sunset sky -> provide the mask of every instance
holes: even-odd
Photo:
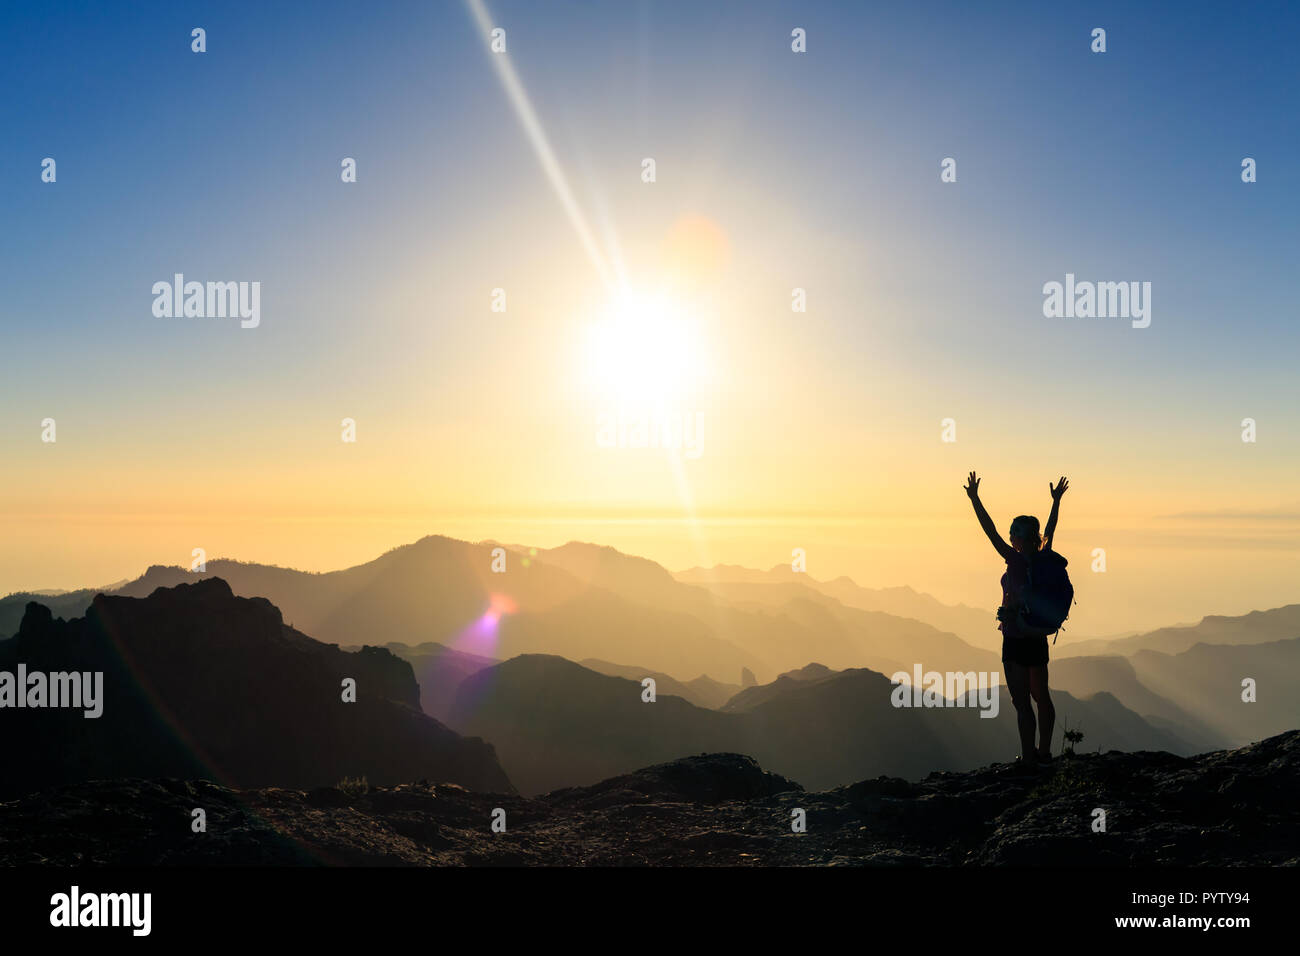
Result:
[[[506,30],[507,53],[493,54],[468,2],[278,5],[46,4],[0,14],[3,137],[0,141],[0,468],[0,590],[102,586],[159,563],[189,565],[191,551],[321,571],[358,563],[429,533],[551,547],[576,538],[611,545],[678,569],[722,562],[769,568],[805,548],[811,576],[915,587],[947,601],[995,607],[1001,563],[981,534],[961,486],[972,468],[1000,528],[1022,511],[1047,519],[1049,480],[1070,476],[1057,545],[1070,561],[1079,598],[1071,628],[1104,635],[1300,601],[1300,520],[1296,273],[1300,244],[1292,5],[899,5],[739,2],[488,2],[487,21]],[[1066,277],[1152,283],[1151,327],[1119,319],[1045,319],[1042,286]],[[188,280],[261,282],[261,326],[244,330],[235,318],[155,318],[151,286],[178,273]],[[653,411],[701,423],[699,456],[599,443],[599,416]],[[207,53],[190,52],[191,28],[207,29]],[[1092,28],[1107,29],[1107,53],[1090,52]],[[356,158],[358,182],[340,182],[342,158]],[[1241,182],[1242,158],[1258,161],[1258,183]],[[939,182],[943,158],[956,158],[957,182]],[[807,30],[807,53],[790,51],[792,28]],[[1096,547],[1107,549],[1106,574],[1088,571]],[[42,158],[57,160],[57,183],[41,182]],[[341,419],[356,419],[357,442],[341,441]],[[807,312],[791,311],[792,289],[806,289]],[[40,440],[45,417],[57,420],[57,442]],[[1245,417],[1257,421],[1258,441],[1241,441]],[[944,418],[956,420],[956,442],[940,441]],[[656,160],[656,182],[641,181],[645,157]]]

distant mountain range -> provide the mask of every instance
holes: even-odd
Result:
[[[113,594],[140,597],[160,588],[219,575],[239,596],[263,596],[281,608],[289,622],[320,640],[345,645],[435,642],[459,651],[502,659],[528,653],[558,654],[572,660],[630,661],[666,674],[703,673],[721,684],[740,683],[747,668],[763,681],[815,659],[835,668],[866,666],[888,672],[917,659],[945,669],[997,669],[999,656],[921,621],[845,605],[811,589],[776,608],[736,605],[705,588],[682,583],[657,564],[603,547],[575,543],[537,553],[509,552],[504,573],[493,573],[493,544],[475,544],[434,536],[394,550],[367,564],[323,574],[224,560],[209,561],[203,574],[176,567],[154,566]],[[40,599],[57,617],[81,615],[95,594],[81,591]],[[0,633],[16,627],[30,595],[12,595],[0,601]],[[507,602],[514,611],[502,614],[488,639],[475,639],[471,629],[493,606],[494,600]]]
[[[905,586],[879,589],[862,587],[845,575],[824,583],[803,572],[796,572],[788,565],[778,565],[765,572],[733,565],[719,565],[709,568],[693,568],[673,575],[678,581],[702,586],[735,602],[777,607],[812,592],[835,600],[848,607],[922,621],[940,630],[954,634],[976,647],[1000,653],[1001,637],[993,610],[976,609],[965,605],[947,605],[929,595]]]
[[[1238,645],[1257,644],[1300,637],[1300,603],[1236,616],[1207,616],[1196,624],[1161,628],[1150,632],[1112,640],[1061,641],[1056,657],[1063,657],[1115,654],[1132,655],[1144,649],[1169,654],[1177,654],[1199,644]]]
[[[965,646],[999,656],[1000,637],[992,611],[945,603],[907,587],[868,589],[843,576],[824,583],[781,564],[767,571],[727,565],[671,573],[654,562],[600,546],[573,542],[547,551],[510,544],[506,574],[491,574],[493,541],[476,544],[433,535],[355,567],[321,574],[230,560],[210,561],[202,574],[174,566],[153,565],[139,578],[106,588],[15,593],[0,599],[0,637],[16,632],[28,602],[35,599],[63,618],[82,615],[97,593],[141,597],[158,588],[220,575],[238,595],[267,597],[283,609],[290,621],[323,639],[342,644],[454,645],[458,634],[486,611],[494,593],[511,597],[519,614],[504,619],[500,644],[490,656],[502,659],[518,653],[558,653],[575,660],[628,661],[666,673],[704,673],[723,684],[739,683],[740,667],[751,667],[763,681],[816,659],[832,667],[870,666],[882,671],[920,656],[932,659],[942,647],[903,650],[917,633],[934,643],[942,633],[958,637],[946,650],[961,655]],[[1111,639],[1081,639],[1064,632],[1052,649],[1052,659],[1134,654],[1142,649],[1175,655],[1199,643],[1227,645],[1257,644],[1300,637],[1300,603],[1238,616],[1208,616],[1199,622]],[[684,641],[666,633],[657,641],[641,631],[599,639],[587,626],[548,644],[548,639],[579,612],[623,612],[633,606],[654,617],[653,624],[681,624],[702,641],[697,653],[685,654]],[[826,626],[833,632],[804,641],[808,630]],[[642,642],[652,650],[652,658],[636,653]],[[853,610],[884,616],[853,616]],[[863,642],[862,628],[874,632]]]
[[[180,670],[184,654],[212,653],[196,634],[225,649],[230,628],[255,626],[274,649],[277,627],[316,648],[308,660],[385,662],[385,693],[394,706],[422,709],[442,734],[480,736],[497,748],[489,761],[476,756],[458,773],[505,788],[507,778],[525,792],[583,784],[688,753],[727,751],[750,754],[775,771],[823,788],[882,772],[911,778],[936,769],[963,769],[1006,758],[1016,750],[1012,708],[1004,693],[997,720],[980,720],[972,707],[903,712],[889,705],[890,675],[921,664],[926,671],[1000,672],[999,639],[989,612],[943,603],[909,588],[868,589],[845,578],[823,583],[782,566],[765,572],[725,565],[673,574],[651,561],[582,542],[541,550],[434,536],[397,548],[364,565],[322,574],[227,560],[210,561],[202,574],[158,565],[104,597],[90,590],[0,599],[0,634],[21,631],[26,643],[0,642],[0,655],[33,650],[33,634],[94,633],[137,598],[166,604],[174,618],[143,619],[135,639],[149,642],[152,628],[180,632],[189,616],[196,621],[178,642],[163,685],[195,689]],[[1182,754],[1245,743],[1294,728],[1300,677],[1300,604],[1106,641],[1060,641],[1052,650],[1051,677],[1060,733],[1066,723],[1085,732],[1084,749],[1163,749]],[[217,699],[198,695],[193,719],[220,736]],[[237,595],[253,600],[267,620],[218,608]],[[193,747],[169,750],[163,762],[184,776]],[[640,680],[654,677],[660,699],[642,704]],[[1258,701],[1242,702],[1241,682],[1257,681]],[[239,666],[256,667],[256,649],[243,646]],[[499,546],[507,549],[504,574],[493,572]],[[370,778],[387,779],[408,753]],[[332,773],[335,764],[317,762],[303,771]],[[216,592],[191,589],[220,576]],[[180,604],[164,588],[193,596]]]
[[[706,675],[702,675],[690,681],[680,681],[669,675],[634,666],[620,665],[594,659],[579,662],[582,666],[598,673],[640,681],[647,677],[656,679],[658,693],[680,697],[699,707],[720,709],[743,688],[737,684],[726,684],[715,681]]]

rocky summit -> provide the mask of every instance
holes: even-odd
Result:
[[[386,787],[232,790],[204,781],[126,779],[58,787],[0,804],[0,862],[9,865],[305,864],[310,865],[694,865],[721,866],[860,865],[1300,865],[1300,730],[1238,748],[1186,758],[1160,752],[1085,754],[1061,758],[1050,768],[1023,775],[1004,763],[964,773],[936,773],[917,783],[885,777],[812,793],[739,754],[708,754],[671,761],[588,786],[555,791],[538,797],[473,792],[456,785],[418,782]],[[190,832],[193,808],[205,809],[207,832]],[[506,832],[493,833],[490,825],[495,811],[504,810]],[[791,832],[798,809],[806,813],[806,833]]]

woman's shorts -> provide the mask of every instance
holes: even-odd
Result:
[[[1004,636],[1002,647],[1002,661],[1011,662],[1024,666],[1046,666],[1049,658],[1048,643],[1046,636],[1036,637]]]

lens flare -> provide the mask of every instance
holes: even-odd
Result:
[[[517,611],[517,603],[507,595],[495,593],[489,595],[488,608],[456,636],[452,643],[453,648],[485,656],[496,656],[500,622],[503,617]]]

